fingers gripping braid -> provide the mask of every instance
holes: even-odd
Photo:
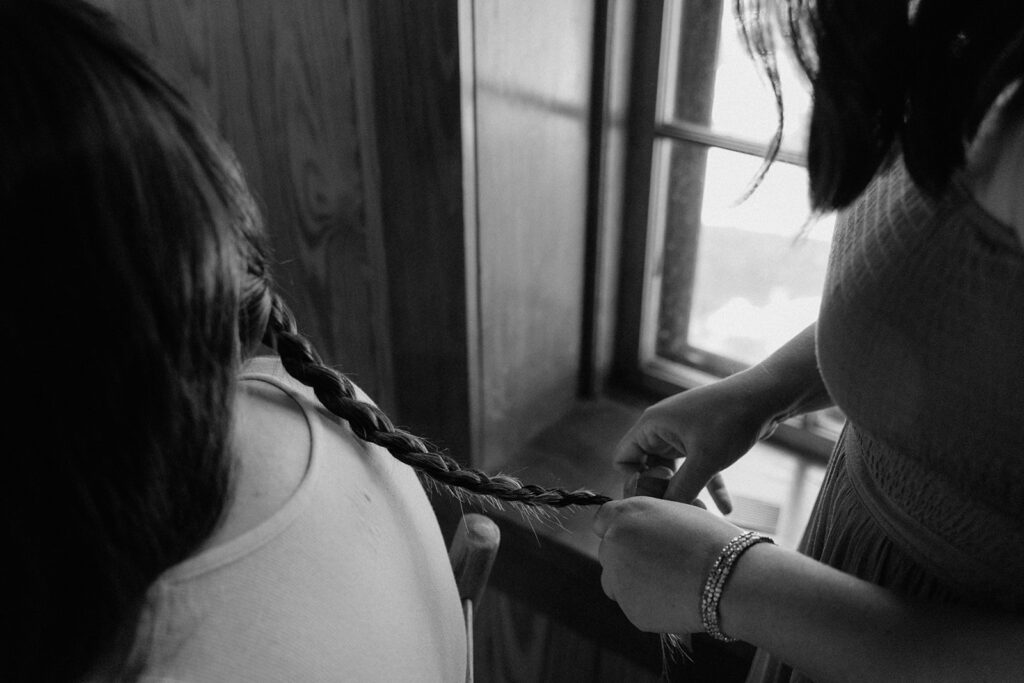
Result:
[[[457,487],[473,493],[522,504],[555,507],[579,505],[599,505],[611,499],[605,496],[584,490],[569,491],[561,488],[548,488],[522,483],[517,479],[503,474],[490,476],[477,469],[463,467],[450,455],[431,451],[423,440],[394,426],[390,419],[376,406],[358,399],[353,385],[347,377],[324,364],[308,340],[299,333],[293,316],[279,297],[275,295],[264,343],[277,351],[287,372],[298,381],[312,388],[319,401],[333,414],[346,420],[355,434],[362,440],[384,447],[397,459],[445,485]]]

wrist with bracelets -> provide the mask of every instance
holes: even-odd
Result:
[[[729,637],[721,630],[720,623],[719,605],[725,584],[737,561],[744,552],[754,545],[762,542],[775,543],[772,539],[752,531],[748,531],[733,538],[723,549],[709,571],[702,593],[700,603],[701,620],[706,633],[715,639],[724,642],[734,642],[735,639]]]

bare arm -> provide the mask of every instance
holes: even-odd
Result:
[[[801,414],[829,407],[833,404],[824,385],[817,364],[815,349],[816,323],[806,328],[762,362],[734,376],[736,381],[743,381],[748,387],[752,399],[761,402],[757,410],[770,418],[772,422],[777,423]]]
[[[902,599],[891,591],[843,573],[800,554],[761,543],[750,548],[740,557],[727,581],[719,604],[720,626],[727,635],[761,646],[820,683],[835,681],[1019,681],[1024,673],[1024,618],[1010,614],[936,605]],[[703,630],[699,604],[704,582],[720,550],[741,530],[721,518],[693,506],[645,497],[637,497],[605,504],[595,516],[594,531],[601,539],[602,587],[639,629],[652,632],[691,633]]]
[[[967,152],[967,177],[971,191],[977,202],[999,221],[1011,226],[1024,247],[1024,193],[1020,190],[1024,182],[1024,96],[1021,92],[1021,82],[1017,81],[1006,89],[983,120],[978,133]]]
[[[818,370],[815,352],[815,326],[811,325],[758,365],[716,382],[679,393],[649,407],[620,442],[615,457],[616,463],[624,469],[644,470],[650,455],[665,459],[685,458],[664,494],[667,499],[690,503],[705,485],[721,509],[728,512],[729,502],[719,472],[743,456],[758,440],[771,432],[778,423],[792,416],[832,405]]]
[[[821,564],[799,554],[766,544],[750,548],[737,564],[720,604],[723,630],[730,635],[757,644],[818,681],[1018,681],[1024,674],[1024,618],[1014,615],[915,602],[898,597],[894,593]]]

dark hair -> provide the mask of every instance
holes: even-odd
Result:
[[[733,0],[747,47],[767,72],[781,108],[772,52],[771,27],[780,26],[813,86],[813,107],[808,144],[811,205],[820,211],[842,208],[857,198],[880,169],[901,152],[911,176],[922,189],[935,197],[942,193],[954,171],[964,165],[965,149],[993,102],[1007,86],[1024,75],[1024,4],[1018,0],[976,0],[972,2],[860,0]],[[1014,96],[1019,103],[1024,94],[1019,88]]]
[[[263,342],[277,350],[288,373],[309,386],[332,413],[349,421],[354,432],[438,481],[476,493],[519,503],[552,506],[601,504],[608,498],[588,492],[545,489],[470,469],[396,428],[378,408],[359,400],[349,380],[322,362],[273,288],[258,217],[240,171],[229,152],[208,133],[184,98],[120,34],[108,16],[80,0],[0,0],[0,196],[5,228],[2,275],[7,304],[1,336],[14,406],[8,414],[4,535],[11,569],[5,604],[14,632],[9,636],[6,680],[77,680],[92,673],[132,679],[145,663],[131,656],[150,587],[161,572],[195,553],[219,523],[230,497],[231,467],[225,446],[238,364]]]
[[[243,261],[235,246],[236,180],[183,101],[128,45],[115,39],[108,18],[83,3],[4,0],[0,6],[0,193],[5,229],[1,286],[7,302],[2,335],[10,391],[8,429],[17,434],[6,450],[5,541],[12,571],[5,602],[12,622],[5,678],[16,680],[71,680],[100,666],[123,669],[147,588],[162,571],[192,554],[219,522],[229,491],[229,465],[224,453],[234,368],[238,361],[237,308]]]

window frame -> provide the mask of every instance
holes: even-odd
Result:
[[[706,126],[676,119],[670,105],[674,101],[673,60],[685,30],[676,32],[675,40],[668,38],[672,20],[678,23],[685,0],[651,0],[635,4],[626,164],[616,332],[611,385],[656,399],[711,382],[723,376],[693,365],[686,365],[658,356],[655,349],[655,335],[661,291],[647,274],[657,267],[664,238],[666,202],[655,189],[666,182],[667,160],[658,159],[676,141],[763,157],[768,152],[768,144],[714,131]],[[818,426],[816,418],[798,417],[780,426],[770,440],[819,461],[828,458],[836,439]],[[806,167],[806,156],[801,152],[783,147],[776,156],[777,161]]]

